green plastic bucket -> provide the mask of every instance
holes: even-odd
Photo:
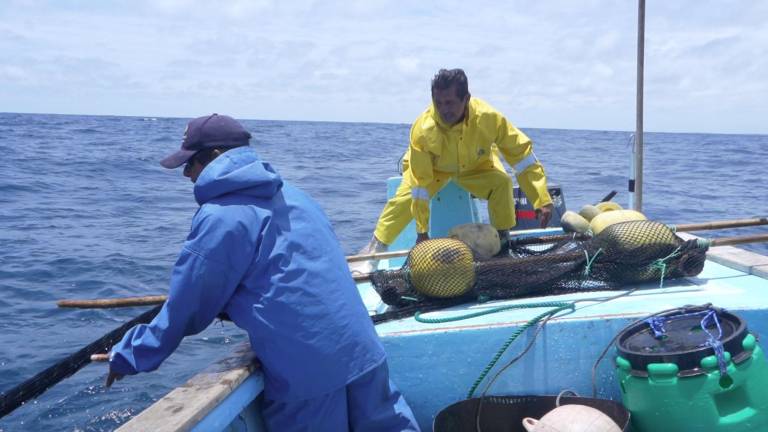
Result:
[[[678,309],[658,316],[652,321],[640,321],[628,327],[618,336],[616,365],[623,403],[631,414],[632,427],[634,432],[695,431],[720,432],[751,431],[768,431],[768,364],[760,347],[741,319],[721,309],[706,305]],[[719,357],[716,350],[717,344],[722,347]]]

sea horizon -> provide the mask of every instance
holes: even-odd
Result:
[[[0,114],[41,115],[67,116],[82,117],[118,117],[148,119],[190,119],[208,114],[209,113],[201,113],[198,115],[188,117],[175,115],[171,116],[153,115],[97,114],[65,113],[31,112],[22,112],[0,111]],[[360,124],[361,125],[405,125],[410,126],[412,122],[388,122],[366,121],[336,120],[314,120],[280,119],[252,118],[233,116],[239,120],[248,121],[264,121],[306,123]],[[768,131],[764,132],[741,132],[693,131],[668,131],[644,130],[643,134],[688,134],[717,135],[762,136],[768,136]],[[573,128],[530,126],[521,125],[514,122],[514,119],[509,118],[514,124],[522,130],[529,129],[534,129],[558,131],[612,132],[622,132],[635,134],[635,130],[613,129]],[[233,115],[232,114],[223,112],[219,114]]]

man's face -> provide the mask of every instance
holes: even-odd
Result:
[[[463,98],[457,97],[456,85],[443,90],[439,89],[435,89],[432,93],[433,102],[442,120],[449,125],[455,124],[463,120],[467,103],[469,99],[469,93]]]
[[[199,161],[195,153],[188,161],[184,167],[183,171],[183,175],[190,178],[190,179],[194,184],[205,166]]]

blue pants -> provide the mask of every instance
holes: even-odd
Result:
[[[364,432],[420,432],[419,427],[410,408],[399,391],[389,379],[387,361],[357,378],[344,387],[316,398],[290,402],[281,402],[266,400],[262,403],[262,412],[267,430],[271,432],[341,432],[345,431]]]

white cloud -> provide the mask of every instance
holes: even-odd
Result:
[[[429,80],[440,67],[462,67],[468,72],[472,93],[491,102],[522,127],[634,129],[636,3],[612,0],[528,2],[448,1],[436,3],[379,0],[331,1],[224,0],[220,2],[197,0],[89,1],[73,2],[8,0],[0,3],[0,54],[5,58],[0,73],[0,111],[15,111],[145,115],[192,116],[211,111],[212,106],[242,118],[409,122],[429,103]],[[649,2],[646,27],[646,126],[651,130],[766,132],[768,57],[768,2],[728,0]]]
[[[16,66],[2,66],[0,69],[0,80],[8,82],[16,83],[22,85],[29,83],[28,79],[29,75],[25,72],[23,68]]]
[[[395,64],[400,72],[408,74],[418,71],[421,62],[419,58],[411,56],[401,57],[395,59]]]

